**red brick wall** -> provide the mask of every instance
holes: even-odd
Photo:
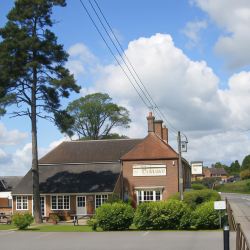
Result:
[[[123,166],[124,190],[128,189],[129,195],[133,200],[135,203],[135,195],[134,188],[137,187],[147,187],[149,188],[155,186],[162,186],[164,187],[163,192],[163,197],[161,197],[165,200],[171,195],[177,192],[178,192],[178,165],[177,160],[157,160],[153,161],[151,160],[149,161],[123,161]],[[133,174],[133,165],[135,165],[136,164],[166,164],[167,167],[166,176],[152,176],[134,177]],[[174,166],[173,164],[174,161]]]
[[[16,196],[13,196],[13,213],[17,213],[15,212],[22,213],[28,212],[32,213],[32,196],[28,196],[28,210],[16,210]],[[26,196],[25,194],[24,196]]]

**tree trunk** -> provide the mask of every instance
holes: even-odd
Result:
[[[37,78],[37,71],[35,67],[33,70],[33,80],[32,91],[31,112],[32,142],[32,171],[33,191],[33,207],[35,222],[40,224],[42,221],[41,215],[40,202],[39,181],[39,176],[38,159],[37,138],[37,129],[36,98]]]

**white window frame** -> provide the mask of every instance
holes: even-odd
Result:
[[[154,202],[161,201],[162,199],[162,195],[163,191],[160,189],[140,189],[136,190],[137,205],[141,204],[139,203],[148,202]],[[153,200],[144,200],[144,192],[148,192],[146,191],[152,191],[153,193]],[[160,200],[156,200],[156,192],[160,192]],[[141,202],[139,199],[139,193],[141,193]]]
[[[108,194],[96,194],[95,197],[95,209],[103,205],[103,203],[105,203],[108,199]],[[97,207],[96,204],[97,204],[96,199],[97,201],[97,196],[101,196],[101,202],[100,206]],[[105,202],[103,196],[107,196],[107,198],[105,198]]]
[[[28,196],[16,196],[16,210],[20,211],[21,210],[25,210],[25,211],[29,210],[29,203]],[[26,201],[27,204],[27,208],[23,208],[24,206],[24,198],[26,198],[27,202]],[[18,208],[18,203],[21,203],[21,208]],[[22,199],[20,200],[22,201],[18,202],[18,198]]]
[[[50,206],[52,211],[64,210],[68,210],[66,211],[70,210],[70,204],[71,206],[70,201],[70,195],[52,195],[51,194],[50,199],[51,206]],[[58,197],[63,197],[63,209],[58,209]],[[65,208],[65,204],[64,202],[65,196],[69,197],[69,208]],[[52,205],[52,197],[55,196],[56,198],[56,208],[53,208]]]

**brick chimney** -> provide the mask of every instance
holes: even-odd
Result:
[[[163,125],[162,130],[162,139],[168,143],[168,127],[167,129],[165,125]]]
[[[148,132],[155,132],[155,127],[154,124],[155,126],[154,122],[155,118],[152,114],[152,112],[149,112],[149,114],[147,118],[148,122]]]
[[[161,120],[155,120],[154,122],[155,130],[155,134],[157,134],[162,140],[163,138],[163,130],[162,125],[163,121]]]

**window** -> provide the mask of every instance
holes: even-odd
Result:
[[[96,209],[97,208],[101,206],[101,205],[107,201],[108,197],[108,195],[96,195],[95,200]]]
[[[70,208],[70,196],[66,195],[59,195],[55,196],[51,196],[51,209],[54,210],[69,210]]]
[[[144,202],[147,202],[158,201],[162,200],[162,191],[160,190],[138,190],[136,191],[137,199],[137,204]]]
[[[16,210],[28,210],[28,197],[26,196],[17,196],[16,199]]]

